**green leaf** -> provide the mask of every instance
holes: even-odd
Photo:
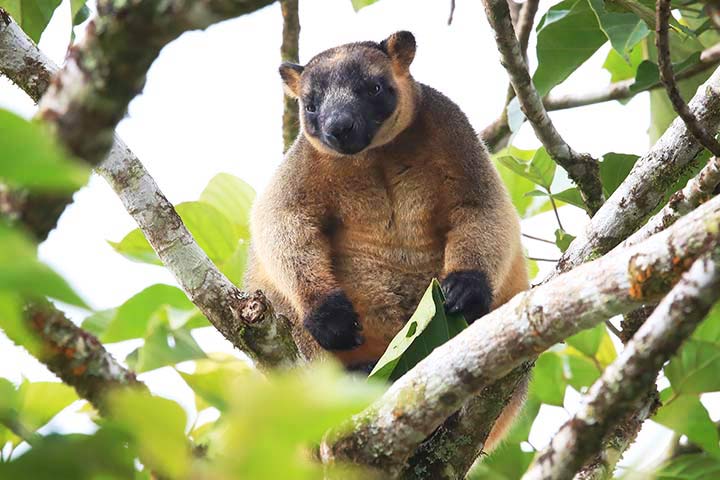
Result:
[[[590,358],[585,354],[572,347],[568,347],[562,353],[562,357],[566,368],[565,373],[569,372],[569,376],[566,376],[566,381],[576,390],[580,392],[589,387],[599,378],[602,372],[597,363]]]
[[[32,431],[36,430],[46,424],[56,415],[72,403],[80,399],[73,388],[62,383],[56,382],[23,382],[18,389],[18,395],[21,400],[20,415],[20,419],[24,426]]]
[[[614,50],[621,54],[625,59],[630,60],[630,52],[636,44],[637,44],[650,33],[650,31],[644,21],[639,18],[635,13],[622,11],[607,11],[603,0],[588,0],[590,5],[596,16],[601,30],[603,31],[610,42]]]
[[[56,8],[61,4],[61,0],[0,0],[0,7],[4,8],[16,21],[34,42],[38,43],[41,35],[48,24]]]
[[[237,286],[242,288],[243,284],[244,276],[247,265],[247,257],[249,245],[249,241],[244,240],[240,240],[234,253],[220,266],[220,270],[227,276],[229,280]]]
[[[0,291],[0,328],[6,335],[10,339],[16,344],[24,347],[32,354],[39,353],[42,345],[34,332],[30,329],[25,321],[23,314],[23,303],[21,297],[15,293]]]
[[[78,25],[85,21],[89,17],[90,11],[86,4],[88,0],[71,0],[70,4],[71,10],[72,26]]]
[[[562,82],[607,41],[606,36],[599,27],[595,16],[587,0],[565,0],[555,5],[542,17],[537,28],[537,47],[538,67],[533,76],[533,81],[541,97],[546,95],[552,88]]]
[[[608,153],[603,155],[603,159],[600,165],[600,176],[605,196],[609,197],[625,179],[638,159],[638,155],[613,153]]]
[[[352,5],[354,9],[356,12],[365,7],[373,4],[377,2],[377,0],[351,0]]]
[[[0,109],[0,149],[3,153],[0,159],[0,180],[13,186],[36,191],[40,190],[64,193],[73,192],[86,184],[91,170],[71,158],[54,140],[53,136],[41,124],[30,122],[10,112]]]
[[[215,207],[205,202],[196,201],[180,203],[175,207],[184,223],[199,245],[216,265],[225,261],[236,251],[240,237],[236,227]],[[119,253],[134,261],[159,265],[163,265],[139,229],[135,229],[129,233],[119,242],[108,242]]]
[[[685,342],[681,350],[666,366],[664,371],[671,384],[674,391],[679,394],[694,394],[707,392],[720,391],[720,378],[717,374],[720,369],[720,346],[713,343],[691,339]]]
[[[663,405],[654,416],[653,420],[679,433],[687,436],[690,441],[700,446],[707,452],[720,459],[720,441],[717,428],[697,395],[675,395],[670,387],[661,392],[660,398]]]
[[[253,188],[243,180],[230,174],[224,173],[220,173],[213,177],[201,194],[199,200],[213,206],[229,220],[235,225],[238,230],[238,235],[245,240],[249,239],[249,226],[250,210],[256,194]]]
[[[0,462],[0,478],[7,479],[56,480],[124,480],[136,478],[134,464],[136,453],[119,434],[104,428],[92,435],[75,434],[67,435],[50,435],[43,437],[28,451],[20,455],[14,455],[9,462]]]
[[[252,368],[245,362],[231,356],[223,356],[215,354],[209,359],[197,360],[195,372],[191,374],[182,372],[178,372],[194,392],[209,404],[225,412],[229,407],[228,400],[231,396],[233,388],[238,388],[236,384],[245,380],[248,375],[253,374]]]
[[[692,338],[702,341],[714,343],[720,345],[720,302],[717,302],[707,316],[693,333]]]
[[[553,194],[553,198],[561,201],[568,204],[575,206],[579,208],[585,209],[585,205],[579,192],[576,187],[572,187],[561,192]]]
[[[562,407],[567,384],[564,375],[562,358],[555,352],[550,351],[542,354],[538,359],[533,370],[533,377],[529,387],[529,395],[534,398],[543,403]]]
[[[82,327],[94,334],[104,343],[112,343],[146,336],[149,326],[154,315],[163,310],[173,319],[172,326],[177,329],[185,325],[198,314],[196,308],[187,298],[183,291],[174,286],[162,284],[155,284],[143,290],[129,299],[118,308],[98,312],[90,316],[83,321]],[[209,325],[205,318],[198,326]]]
[[[46,296],[77,306],[86,307],[85,303],[73,290],[64,279],[47,266],[37,260],[35,247],[30,239],[18,231],[0,222],[0,273],[0,291],[13,291],[24,295],[41,297]]]
[[[173,401],[154,396],[144,391],[129,389],[111,391],[108,397],[111,424],[133,438],[138,447],[144,462],[157,472],[172,478],[184,477],[189,468],[190,458],[188,444],[184,433],[186,425],[186,415],[182,407]]]
[[[172,366],[184,361],[204,358],[207,356],[186,328],[172,329],[170,326],[168,309],[167,307],[160,310],[154,314],[146,337],[143,345],[132,352],[126,357],[126,361],[133,370],[140,373],[167,366]]]
[[[467,327],[467,323],[461,314],[446,314],[444,306],[444,298],[438,281],[434,278],[421,299],[417,308],[407,323],[394,338],[368,377],[379,380],[395,380],[401,376],[433,351],[436,347],[441,345]]]
[[[501,156],[497,156],[497,161],[507,168],[519,175],[544,188],[549,190],[553,180],[556,168],[556,164],[547,153],[543,146],[534,152],[532,159],[528,162],[513,155]]]
[[[629,79],[636,77],[637,69],[643,59],[641,46],[637,46],[630,51],[627,59],[622,56],[614,49],[610,50],[603,66],[611,75],[611,82],[616,82]]]
[[[529,162],[532,158],[535,151],[531,150],[521,150],[511,146],[504,149],[493,156],[494,162],[503,182],[508,190],[513,204],[521,217],[526,218],[542,210],[544,205],[549,203],[547,200],[539,203],[535,202],[527,195],[534,187],[534,183],[528,179],[523,175],[517,174],[512,168],[505,165],[499,160],[500,157],[509,156],[517,158],[524,162]]]
[[[598,351],[603,337],[607,334],[604,324],[601,323],[589,329],[584,330],[570,337],[566,341],[566,343],[589,357],[594,357]]]
[[[670,460],[663,465],[659,470],[654,473],[653,478],[660,480],[705,480],[720,477],[720,460],[703,453],[683,455]]]
[[[555,243],[560,250],[564,253],[570,245],[575,238],[575,237],[560,229],[555,229]]]
[[[659,72],[657,64],[649,60],[645,60],[640,63],[637,69],[635,81],[629,90],[634,93],[640,92],[646,90],[660,82]],[[673,69],[675,76],[681,73],[685,70],[696,65],[700,62],[700,52],[694,52],[681,62],[673,63]]]

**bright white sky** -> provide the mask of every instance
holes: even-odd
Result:
[[[173,203],[195,199],[215,173],[228,172],[239,176],[261,191],[282,158],[281,124],[282,90],[278,72],[282,20],[278,3],[256,13],[214,26],[205,31],[187,33],[164,49],[150,71],[145,92],[130,104],[129,113],[117,130],[142,161]],[[415,78],[444,92],[462,107],[478,131],[496,118],[505,98],[507,79],[479,1],[458,0],[453,25],[446,25],[450,1],[382,0],[356,14],[349,0],[301,0],[301,64],[322,50],[343,43],[360,40],[381,40],[394,31],[406,29],[414,33],[419,47],[412,69]],[[114,252],[105,240],[118,240],[135,226],[115,195],[100,177],[93,176],[89,185],[76,194],[76,201],[63,215],[58,228],[40,248],[41,258],[66,277],[94,309],[112,308],[150,284],[175,282],[164,269],[130,262]],[[550,114],[560,132],[575,149],[597,155],[610,151],[641,154],[648,148],[649,102],[645,93],[624,106],[616,102]],[[0,335],[0,375],[18,381],[23,375],[31,380],[53,379],[44,367]],[[69,41],[69,1],[65,0],[40,41],[40,48],[56,62],[61,64]],[[166,368],[140,376],[157,393],[179,400],[190,412],[195,412],[191,392],[171,369]],[[578,395],[571,391],[566,398],[566,409],[545,406],[530,438],[534,446],[540,449],[577,404]],[[607,84],[610,75],[600,69],[608,50],[607,46],[561,87],[565,91],[587,90]],[[2,77],[0,81],[0,106],[30,117],[36,107],[25,94]],[[658,451],[670,438],[670,431],[653,424],[644,430],[641,440],[628,458],[631,462]],[[46,429],[51,430],[84,430],[90,427],[72,406]],[[553,239],[554,219],[546,214],[523,223],[524,232]],[[206,349],[231,351],[217,333],[207,328],[196,336]],[[564,226],[573,233],[581,227],[585,217],[569,206],[561,210]],[[526,124],[514,142],[518,146],[532,149],[538,145]],[[558,253],[532,240],[526,245],[532,255],[556,258]],[[112,350],[120,360],[137,345],[130,341]],[[530,49],[531,64],[535,65],[533,37]],[[553,3],[542,1],[541,13]],[[79,321],[83,314],[72,316]]]

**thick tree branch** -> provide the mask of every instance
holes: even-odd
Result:
[[[459,411],[448,418],[428,439],[423,442],[410,459],[407,466],[401,475],[402,479],[433,480],[454,480],[463,479],[483,450],[485,442],[499,416],[510,401],[516,388],[527,379],[533,362],[527,362],[518,367],[505,377],[483,389],[480,394],[470,398]]]
[[[635,82],[635,78],[611,83],[604,87],[594,90],[569,93],[560,93],[555,89],[548,94],[543,100],[546,111],[553,111],[581,107],[616,100],[629,99],[641,92],[653,90],[664,87],[660,81],[656,83],[634,91],[631,88]],[[481,131],[481,136],[492,151],[496,151],[504,145],[510,133],[504,114]],[[690,78],[715,66],[720,62],[720,44],[717,44],[701,52],[699,63],[680,72],[675,76],[679,80]]]
[[[694,177],[689,180],[684,188],[673,194],[666,205],[657,213],[650,218],[643,226],[624,241],[618,248],[623,248],[637,243],[666,228],[674,223],[677,219],[693,210],[699,205],[705,202],[715,195],[715,191],[720,183],[720,160],[716,157],[711,157],[707,165]]]
[[[642,224],[663,198],[668,187],[676,180],[683,170],[703,148],[688,131],[683,120],[677,117],[647,154],[638,159],[628,176],[590,221],[586,227],[571,244],[558,263],[553,275],[570,269],[588,260],[604,254],[624,240]],[[707,81],[702,85],[690,103],[691,110],[702,125],[710,131],[716,130],[720,124],[720,69],[717,69]]]
[[[287,366],[295,363],[300,357],[292,338],[287,320],[275,314],[266,299],[259,293],[249,295],[239,290],[218,270],[195,242],[177,214],[137,158],[120,139],[116,138],[111,153],[99,170],[116,190],[129,212],[138,223],[151,244],[188,296],[228,340],[264,366]],[[5,55],[0,58],[0,72],[12,74],[13,70],[5,69],[5,64],[20,64],[27,52],[34,59],[34,75],[16,76],[10,78],[24,90],[26,81],[30,85],[38,85],[35,74],[42,76],[57,69],[47,57],[42,54],[28,37],[7,16],[9,23],[0,22],[0,44]],[[40,94],[37,89],[27,88],[28,93]]]
[[[532,125],[538,139],[542,142],[550,156],[567,171],[570,178],[576,183],[588,209],[592,213],[596,212],[605,201],[599,176],[599,163],[589,155],[577,153],[566,143],[552,123],[532,82],[510,19],[508,7],[505,0],[483,0],[488,20],[495,33],[496,41],[503,65],[506,69],[522,110]]]
[[[556,434],[547,448],[537,455],[534,462],[524,476],[522,480],[560,480],[572,478],[588,458],[601,447],[603,437],[628,413],[633,411],[641,397],[653,386],[661,368],[703,319],[720,295],[720,267],[716,262],[720,261],[720,249],[716,246],[712,251],[705,254],[694,263],[668,295],[664,298],[619,356],[603,373],[584,398],[581,408]]]
[[[657,0],[656,13],[656,46],[658,54],[658,63],[660,78],[665,87],[672,106],[685,123],[688,129],[697,140],[715,156],[720,156],[720,145],[713,134],[709,133],[699,124],[697,119],[683,99],[678,88],[674,74],[670,52],[669,38],[670,0]]]
[[[299,0],[280,0],[283,22],[282,40],[281,49],[281,60],[295,63],[299,63],[299,40],[300,30],[299,11],[298,6]],[[284,101],[283,122],[283,131],[284,151],[290,148],[298,134],[299,130],[299,118],[298,105],[297,101],[282,93]]]
[[[365,412],[354,419],[349,429],[330,435],[320,450],[324,462],[347,461],[376,468],[388,476],[397,474],[416,447],[471,396],[559,341],[615,315],[624,313],[646,303],[658,300],[668,291],[683,271],[700,255],[720,242],[720,198],[714,198],[678,221],[670,228],[633,247],[609,254],[593,262],[578,267],[532,290],[518,295],[437,349],[391,386],[384,396]]]
[[[131,386],[141,388],[146,388],[144,384],[137,379],[134,372],[126,369],[113,358],[96,337],[78,327],[48,302],[37,302],[26,308],[28,323],[39,338],[40,350],[30,352],[43,363],[66,384],[74,387],[80,397],[87,399],[101,414],[107,413],[104,401],[108,393],[117,388]]]

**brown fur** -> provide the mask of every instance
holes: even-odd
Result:
[[[391,58],[378,50],[358,44],[331,49],[312,60],[308,68],[328,68],[350,55],[366,55],[372,58],[372,67],[390,71],[399,95],[397,111],[384,123],[370,148],[351,156],[341,156],[301,133],[265,192],[257,199],[251,219],[252,243],[246,283],[249,289],[262,289],[281,312],[292,320],[298,345],[308,358],[318,357],[322,350],[302,326],[302,318],[330,292],[340,288],[346,292],[359,316],[365,343],[351,351],[331,352],[347,365],[377,360],[411,315],[431,279],[459,270],[480,270],[486,273],[493,289],[493,309],[529,286],[517,215],[486,150],[460,109],[442,94],[413,80],[407,69],[412,58],[401,48],[392,56],[393,36],[386,40]],[[285,86],[298,94],[304,76],[294,70]],[[508,410],[515,410],[522,403],[522,391]]]

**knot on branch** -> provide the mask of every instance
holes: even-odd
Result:
[[[246,325],[251,325],[259,323],[265,318],[266,314],[271,308],[266,297],[265,296],[262,291],[258,290],[251,294],[243,293],[238,300],[236,311],[237,311],[241,322]]]

